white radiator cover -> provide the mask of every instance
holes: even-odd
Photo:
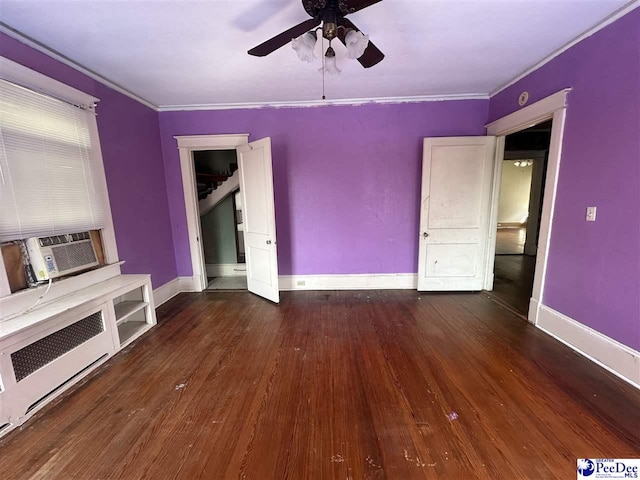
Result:
[[[4,424],[6,430],[21,424],[41,407],[74,383],[90,370],[100,360],[106,360],[114,351],[112,336],[106,326],[107,304],[88,310],[71,312],[66,321],[55,322],[35,336],[20,341],[11,345],[3,346],[0,370],[4,390],[0,395],[0,427]]]
[[[0,322],[0,436],[22,424],[42,407],[83,378],[105,361],[156,323],[155,310],[149,275],[119,275],[43,305],[28,313]],[[115,303],[123,296],[133,291],[143,292],[145,297],[145,322],[141,324],[135,336],[127,337],[126,342],[120,338],[116,316]]]

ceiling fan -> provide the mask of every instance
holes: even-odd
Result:
[[[356,12],[381,1],[382,0],[302,0],[303,8],[312,18],[301,23],[281,33],[248,51],[250,55],[262,57],[266,56],[295,39],[307,33],[315,34],[316,27],[322,24],[321,28],[323,37],[329,40],[329,48],[325,56],[330,57],[336,55],[331,46],[331,41],[337,37],[348,49],[351,43],[352,31],[357,33],[361,31],[349,20],[345,18],[348,14]],[[377,64],[384,58],[384,54],[366,37],[366,47],[363,53],[356,58],[364,68],[369,68]],[[360,33],[360,37],[365,38],[365,36]]]

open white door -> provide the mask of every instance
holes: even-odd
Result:
[[[240,177],[239,181],[243,205],[243,218],[248,290],[275,303],[279,303],[279,293],[274,201],[272,167],[271,146],[271,139],[267,137],[236,148],[237,152]]]
[[[423,156],[418,281],[418,291],[477,291],[483,288],[487,244],[489,232],[491,185],[495,146],[495,137],[472,137],[425,138]]]

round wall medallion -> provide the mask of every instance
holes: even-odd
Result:
[[[520,106],[524,106],[527,102],[529,98],[529,95],[527,91],[525,91],[521,93],[518,99],[518,102]]]

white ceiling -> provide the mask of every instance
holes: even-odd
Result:
[[[265,58],[248,56],[247,50],[288,28],[308,18],[299,0],[200,0],[127,0],[0,0],[0,19],[7,25],[42,43],[157,106],[307,101],[320,100],[322,85],[319,60],[315,65],[300,62],[289,44]],[[384,0],[348,17],[387,55],[381,63],[369,69],[344,57],[344,47],[338,42],[334,45],[342,75],[326,78],[327,99],[345,99],[491,93],[547,56],[627,4],[628,0],[504,0],[435,1],[429,0]]]

